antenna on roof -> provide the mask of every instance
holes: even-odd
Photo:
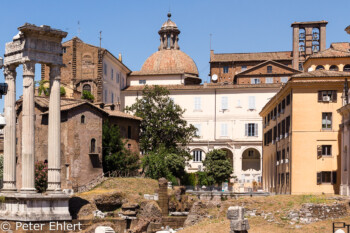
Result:
[[[102,31],[99,32],[100,36],[99,34],[100,45],[100,49],[101,47],[102,35]]]
[[[80,21],[78,21],[78,27],[77,36],[80,37]]]

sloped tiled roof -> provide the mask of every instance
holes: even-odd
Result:
[[[201,90],[210,89],[235,89],[256,88],[278,88],[282,85],[280,83],[274,84],[264,84],[266,83],[258,84],[241,84],[239,85],[235,84],[231,84],[215,83],[217,84],[209,83],[211,84],[197,85],[160,85],[158,86],[164,87],[169,90],[198,90],[203,89]],[[124,91],[142,91],[145,87],[145,85],[138,85],[136,86],[130,86],[123,90]]]
[[[292,78],[304,78],[321,77],[350,77],[350,72],[335,71],[321,70],[316,70],[314,71],[301,73],[299,74],[293,75]]]
[[[331,48],[338,50],[344,51],[346,52],[350,52],[350,43],[348,42],[335,42],[337,43],[332,43],[330,47]]]
[[[142,120],[141,118],[116,110],[102,109],[86,100],[72,99],[65,98],[61,98],[61,111],[67,111],[76,107],[78,107],[85,104],[90,106],[100,111],[109,116],[116,117],[127,118],[129,119]],[[49,98],[47,97],[35,96],[34,100],[36,104],[43,108],[49,109]],[[22,98],[17,101],[17,107],[21,106],[22,104]],[[41,114],[48,114],[49,112],[48,110]]]
[[[249,53],[217,53],[219,54],[212,53],[210,57],[210,62],[220,62],[241,61],[255,61],[276,60],[292,60],[292,52],[290,51],[283,51],[281,52],[269,52]]]
[[[237,76],[242,75],[248,74],[252,71],[260,67],[262,67],[268,64],[273,64],[277,66],[282,67],[285,69],[295,73],[300,73],[300,71],[298,70],[296,70],[292,68],[280,63],[272,60],[270,60],[260,63],[259,64],[252,67],[244,71],[237,74]]]
[[[314,54],[310,56],[307,60],[309,59],[318,58],[335,58],[346,57],[350,57],[350,52],[345,51],[341,50],[333,49],[334,48],[331,48],[324,50],[320,52]]]

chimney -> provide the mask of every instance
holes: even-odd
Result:
[[[122,62],[122,55],[123,54],[119,53],[119,58],[117,58],[121,61],[119,62]]]

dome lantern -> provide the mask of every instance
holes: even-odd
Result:
[[[171,14],[170,12],[166,15],[168,16],[168,20],[164,23],[158,33],[159,33],[160,37],[160,43],[159,50],[170,49],[174,49],[179,50],[178,40],[179,40],[178,36],[180,33],[180,31],[177,26],[171,19]]]

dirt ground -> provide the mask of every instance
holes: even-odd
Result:
[[[250,228],[249,233],[282,233],[286,232],[299,233],[328,233],[332,232],[332,222],[343,222],[350,223],[349,199],[345,198],[341,200],[338,196],[329,196],[323,195],[319,196],[309,195],[301,195],[297,196],[285,195],[282,196],[256,197],[242,197],[236,200],[229,200],[222,202],[220,206],[209,210],[209,213],[211,217],[193,226],[185,228],[184,230],[179,231],[179,233],[225,233],[229,232],[230,226],[229,220],[226,219],[226,212],[229,206],[240,205],[238,206],[243,206],[248,210],[257,210],[257,212],[272,213],[274,217],[274,222],[269,222],[262,216],[247,217],[249,221]],[[301,208],[302,204],[306,203],[327,204],[337,203],[346,203],[348,210],[348,216],[336,219],[332,219],[306,224],[295,222],[297,223],[290,224],[291,220],[284,218],[290,210],[297,210]]]

